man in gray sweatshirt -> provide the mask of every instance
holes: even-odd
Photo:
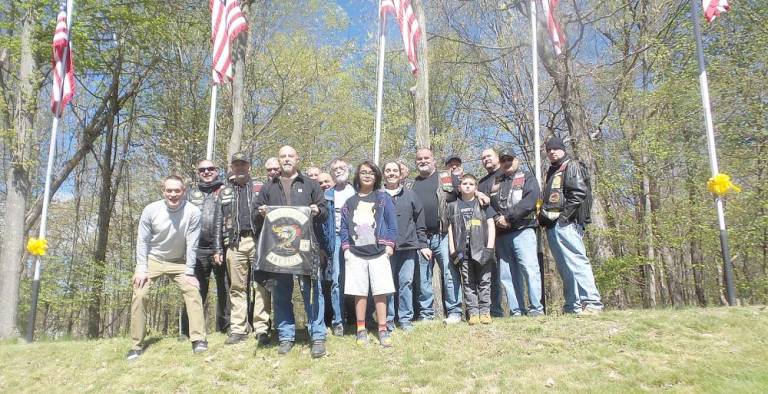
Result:
[[[143,352],[146,333],[147,306],[151,282],[160,276],[167,275],[176,282],[182,292],[189,318],[190,339],[194,353],[205,352],[207,348],[203,310],[198,281],[195,276],[196,249],[200,232],[201,212],[197,207],[186,202],[185,194],[186,188],[182,179],[174,174],[165,178],[162,191],[164,199],[149,204],[143,211],[139,222],[136,252],[136,267],[133,280],[130,333],[134,345],[127,355],[128,361],[138,358]]]

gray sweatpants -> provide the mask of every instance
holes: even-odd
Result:
[[[492,268],[493,264],[489,263],[481,264],[469,257],[465,257],[460,264],[460,272],[462,280],[464,298],[466,305],[467,311],[469,315],[490,314],[491,296],[491,286]]]

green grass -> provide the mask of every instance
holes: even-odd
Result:
[[[492,325],[470,327],[465,324],[447,327],[438,322],[418,325],[414,332],[407,334],[396,331],[393,349],[382,349],[374,341],[365,349],[355,345],[353,336],[328,337],[328,357],[318,360],[310,359],[308,343],[300,341],[288,356],[278,357],[274,348],[255,350],[255,341],[232,347],[223,345],[224,335],[211,334],[209,353],[194,356],[188,343],[177,342],[175,338],[159,338],[137,361],[125,362],[124,357],[131,344],[127,338],[92,341],[43,342],[32,344],[5,342],[0,345],[0,392],[158,392],[384,392],[413,393],[436,392],[519,392],[523,391],[634,392],[650,391],[695,392],[764,392],[768,386],[768,310],[764,307],[606,312],[600,316],[584,317],[556,316],[533,319],[495,319]]]

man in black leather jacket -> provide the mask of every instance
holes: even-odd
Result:
[[[227,248],[226,263],[231,285],[230,290],[231,314],[230,334],[224,344],[235,344],[246,340],[249,326],[249,315],[253,316],[252,328],[257,340],[257,346],[266,346],[269,342],[268,329],[271,310],[271,294],[263,284],[258,281],[251,282],[251,268],[255,256],[258,228],[252,217],[252,204],[257,199],[263,183],[252,180],[250,176],[250,158],[239,152],[233,155],[230,162],[230,172],[227,185],[220,193],[222,216],[222,230],[223,244]],[[249,306],[248,295],[251,291],[251,284],[255,292]],[[253,308],[252,314],[248,308]]]
[[[603,308],[600,295],[596,286],[591,265],[582,239],[589,207],[587,199],[590,192],[586,175],[579,162],[566,154],[564,142],[556,136],[546,142],[546,151],[551,164],[547,172],[547,178],[543,196],[543,204],[539,220],[547,229],[548,244],[555,259],[562,279],[565,302],[563,309],[565,313],[599,313]]]
[[[199,208],[201,212],[200,226],[201,230],[197,249],[195,275],[200,285],[200,292],[203,305],[205,305],[209,287],[209,280],[212,272],[215,278],[217,295],[216,316],[216,329],[225,334],[229,326],[229,306],[228,283],[226,275],[226,268],[222,262],[223,250],[220,234],[221,214],[218,197],[224,183],[219,179],[218,169],[211,160],[201,160],[197,166],[197,173],[198,177],[197,190],[193,190],[188,193],[188,200]],[[189,337],[189,329],[186,308],[184,308],[181,321],[181,327],[182,335]]]

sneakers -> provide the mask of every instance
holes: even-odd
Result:
[[[141,356],[143,352],[143,350],[139,349],[140,350],[132,349],[127,353],[126,358],[126,360],[129,361],[135,360]]]
[[[443,321],[444,324],[448,325],[460,323],[462,319],[461,314],[456,313],[452,314],[451,314],[446,318]]]
[[[529,317],[537,317],[545,315],[543,313],[543,312],[536,310],[530,310],[527,315]]]
[[[314,358],[320,358],[326,355],[326,349],[325,340],[313,340],[312,342],[311,353],[311,357]]]
[[[266,333],[260,333],[256,335],[257,347],[265,347],[269,345],[270,343],[270,339],[268,334]]]
[[[337,324],[339,325],[334,325],[332,329],[332,333],[335,337],[336,336],[340,337],[344,335],[344,326],[341,324]]]
[[[192,343],[192,347],[193,353],[202,353],[207,351],[208,350],[208,346],[207,341],[203,340],[198,340],[200,341],[193,341]]]
[[[603,309],[601,307],[597,307],[590,305],[586,305],[581,311],[578,315],[588,316],[597,315],[601,313],[602,313]]]
[[[246,340],[247,340],[247,334],[241,334],[231,333],[224,343],[227,345],[232,345],[240,343]]]
[[[409,323],[401,323],[400,326],[401,330],[406,333],[411,332],[415,329],[414,325],[412,323],[408,322]]]
[[[356,344],[359,346],[366,346],[368,343],[368,338],[367,331],[363,330],[361,330],[356,333]]]
[[[469,316],[468,323],[470,325],[476,325],[480,323],[480,316],[475,314]]]
[[[279,343],[278,350],[278,354],[280,355],[284,355],[290,352],[294,344],[294,342],[285,340],[286,341],[280,341]]]
[[[491,314],[481,314],[479,318],[481,324],[490,324],[492,323],[492,319],[490,315]]]
[[[391,335],[389,331],[379,331],[379,341],[381,346],[386,348],[391,347],[392,347],[392,340]]]

